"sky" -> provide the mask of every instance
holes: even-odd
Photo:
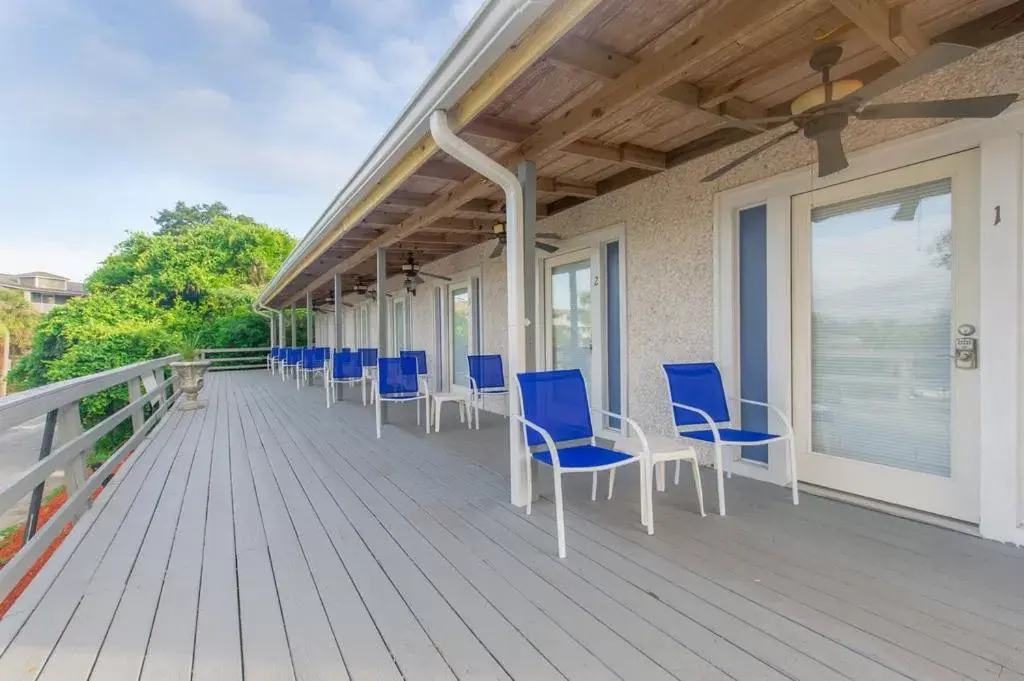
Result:
[[[152,216],[180,200],[190,203],[224,202],[229,208],[301,237],[361,162],[481,4],[479,0],[0,0],[0,272],[51,271],[82,281],[129,231],[153,231]]]

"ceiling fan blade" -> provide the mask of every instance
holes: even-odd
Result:
[[[433,274],[425,272],[421,272],[420,275],[437,279],[445,281],[452,281],[452,279],[446,276]]]
[[[819,177],[824,177],[844,169],[849,165],[843,146],[839,129],[825,132],[815,137],[818,154]]]
[[[499,239],[495,247],[488,258],[492,259],[500,257],[504,251],[505,245],[504,241]]]
[[[972,47],[948,43],[936,43],[909,61],[897,67],[849,95],[847,99],[855,99],[865,103],[901,85],[973,54],[977,50]]]
[[[543,251],[547,253],[553,253],[559,250],[559,247],[541,242],[535,242],[536,248]]]
[[[560,240],[563,238],[559,235],[554,233],[544,232],[539,232],[535,234],[535,238],[541,238],[549,240]]]
[[[998,115],[1018,99],[1017,93],[999,95],[957,99],[871,105],[865,107],[855,115],[859,118],[869,120],[912,118],[990,118]]]
[[[702,180],[702,182],[709,182],[717,179],[748,160],[756,156],[785,139],[794,135],[800,130],[794,129],[759,146],[706,176]]]
[[[425,284],[425,280],[421,277],[419,273],[410,278],[410,282],[415,286]]]

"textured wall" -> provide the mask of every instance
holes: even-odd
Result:
[[[709,361],[713,354],[713,197],[716,192],[809,164],[814,160],[812,143],[798,136],[780,145],[765,157],[753,160],[716,183],[702,184],[700,177],[767,139],[762,136],[715,153],[541,221],[537,228],[568,237],[623,223],[626,230],[628,381],[627,402],[629,414],[654,431],[668,431],[670,422],[660,364],[667,361]],[[887,97],[894,102],[1024,91],[1024,37],[1019,36],[990,47],[942,72],[921,80]],[[506,327],[504,258],[494,261],[487,258],[493,246],[490,242],[428,265],[428,272],[452,275],[480,265],[483,269],[484,350],[504,354]],[[843,137],[850,152],[922,130],[936,123],[917,121],[852,124]],[[423,289],[414,301],[414,343],[433,353],[433,324],[432,297]]]

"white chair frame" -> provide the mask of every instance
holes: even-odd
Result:
[[[303,366],[302,359],[296,367],[296,388],[300,390],[303,384],[309,386],[318,374],[322,376],[326,379],[329,360],[325,358],[323,365],[312,369],[308,369]]]
[[[475,419],[475,428],[479,431],[479,413],[484,401],[484,397],[490,395],[510,395],[508,387],[500,387],[479,389],[474,378],[469,375],[470,389],[469,404],[471,412],[471,424]]]
[[[375,407],[376,429],[377,440],[382,437],[382,421],[381,406],[382,402],[393,402],[397,403],[416,402],[417,425],[422,425],[425,420],[426,434],[430,433],[431,420],[430,415],[430,400],[429,383],[424,377],[418,375],[419,392],[414,395],[399,397],[392,397],[382,396],[379,392],[379,387],[375,378],[371,386],[371,399]],[[422,421],[420,415],[420,402],[424,403],[424,417]]]
[[[723,461],[722,446],[733,446],[738,447],[766,445],[785,441],[790,469],[793,505],[799,505],[799,498],[793,429],[788,417],[778,408],[770,404],[754,400],[726,396],[726,400],[738,404],[749,404],[765,407],[775,414],[784,426],[785,434],[762,440],[746,442],[726,442],[721,439],[720,428],[731,427],[732,420],[724,422],[715,422],[708,413],[694,406],[672,402],[672,407],[682,409],[697,414],[704,420],[707,427],[713,434],[714,439],[713,443],[716,474],[718,510],[720,515],[725,515]],[[699,424],[677,427],[677,434],[683,438],[687,438],[687,433],[704,428]],[[725,460],[728,478],[732,475],[731,457]]]
[[[562,473],[592,473],[596,485],[596,476],[599,471],[610,470],[635,462],[640,464],[641,506],[641,522],[647,529],[648,534],[653,534],[653,504],[649,503],[649,482],[651,471],[651,455],[647,438],[637,422],[626,416],[602,409],[590,408],[590,413],[604,415],[620,418],[635,430],[642,444],[643,450],[639,456],[624,454],[628,458],[616,463],[599,466],[567,469],[563,471],[560,464],[556,445],[548,431],[537,424],[526,419],[521,415],[523,408],[520,389],[520,413],[511,416],[522,424],[524,443],[528,441],[526,430],[530,429],[540,434],[551,456],[555,496],[558,551],[559,558],[566,558],[563,499],[561,477]],[[526,477],[527,489],[526,514],[532,514],[532,467],[531,462],[534,458],[526,445],[527,454]],[[596,446],[596,437],[591,437],[591,444]]]
[[[330,408],[333,403],[337,403],[338,399],[337,390],[338,386],[357,384],[362,385],[362,402],[365,407],[367,403],[366,380],[365,374],[357,378],[341,379],[337,379],[333,378],[333,358],[328,361],[328,367],[325,369],[324,380],[327,408]]]

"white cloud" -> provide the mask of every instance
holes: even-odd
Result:
[[[81,277],[130,229],[149,229],[149,218],[178,199],[190,202],[223,201],[234,209],[301,234],[353,172],[481,0],[458,0],[455,5],[428,6],[421,0],[333,0],[345,16],[274,16],[272,6],[259,0],[153,0],[111,17],[99,16],[99,8],[71,0],[0,0],[0,86],[6,104],[0,108],[0,148],[4,148],[7,173],[0,163],[0,269],[50,269]]]
[[[269,25],[262,17],[246,8],[244,0],[175,0],[175,4],[201,22],[212,28],[230,31],[236,34],[246,36],[260,36],[268,34],[270,29]]]

